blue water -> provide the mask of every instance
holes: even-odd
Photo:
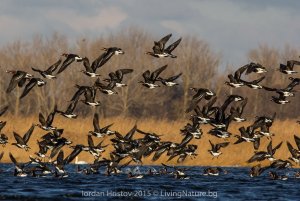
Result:
[[[281,174],[289,175],[289,179],[285,181],[277,180],[270,180],[266,171],[260,177],[250,178],[248,175],[249,168],[225,168],[229,173],[225,175],[215,176],[206,176],[202,175],[204,167],[194,167],[186,172],[191,178],[187,180],[177,180],[171,175],[160,175],[146,176],[141,179],[129,179],[126,174],[107,176],[103,174],[93,175],[86,175],[75,173],[75,166],[70,164],[67,168],[70,176],[66,178],[42,177],[14,177],[12,174],[13,169],[11,164],[1,164],[0,167],[3,171],[0,175],[0,200],[300,200],[300,179],[293,178],[295,169],[284,170]],[[141,173],[145,172],[149,167],[138,167]],[[132,170],[137,167],[131,167]],[[153,168],[159,169],[158,166]]]

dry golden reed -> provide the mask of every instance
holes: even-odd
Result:
[[[254,151],[252,143],[243,143],[236,145],[232,144],[237,140],[232,136],[228,141],[232,143],[227,147],[220,150],[224,153],[218,158],[213,158],[208,152],[210,148],[209,139],[216,144],[225,140],[206,134],[211,126],[203,126],[202,129],[204,133],[200,140],[193,139],[190,143],[198,145],[197,152],[198,156],[194,159],[187,158],[182,164],[176,164],[177,157],[169,162],[166,162],[168,158],[165,154],[156,162],[151,161],[153,154],[149,157],[143,159],[143,164],[153,164],[157,165],[164,163],[178,165],[221,166],[251,166],[257,163],[248,164],[246,161],[253,155]],[[139,129],[148,132],[153,132],[164,135],[160,138],[164,141],[180,142],[183,137],[180,133],[180,129],[186,124],[186,120],[171,121],[160,119],[141,119],[137,120],[123,117],[112,118],[100,119],[100,126],[104,126],[113,123],[112,130],[116,130],[125,135],[136,123]],[[13,130],[22,136],[30,127],[34,123],[38,123],[38,117],[33,117],[23,117],[17,118],[9,117],[5,118],[7,124],[3,131],[9,137],[9,144],[5,147],[0,149],[6,152],[1,162],[11,162],[8,156],[9,151],[16,157],[17,161],[28,161],[30,155],[34,155],[34,152],[38,151],[38,147],[37,142],[46,132],[37,127],[35,129],[28,144],[32,148],[28,153],[10,144],[15,141],[13,135]],[[92,119],[88,118],[80,118],[72,120],[57,116],[54,121],[53,125],[59,128],[64,128],[64,132],[63,136],[70,140],[75,144],[82,144],[87,145],[87,135],[88,131],[93,129]],[[294,147],[295,145],[293,134],[300,134],[300,125],[291,120],[279,121],[274,122],[271,131],[276,135],[272,138],[273,142],[273,147],[283,141],[281,148],[275,153],[275,158],[279,159],[287,159],[290,155],[286,145],[286,141],[290,141]],[[102,139],[93,138],[95,143],[104,140],[103,145],[110,144],[102,156],[109,158],[109,152],[113,149],[110,140],[113,136]],[[239,134],[238,128],[242,126],[248,126],[248,123],[232,123],[228,130],[234,134]],[[79,155],[79,160],[83,160],[91,163],[94,159],[89,153],[83,152]],[[261,144],[259,150],[266,150],[269,140],[265,137],[261,139]],[[73,149],[71,149],[66,146],[63,149],[67,155]],[[144,137],[137,132],[134,137],[137,138]],[[266,160],[265,165],[270,164]]]

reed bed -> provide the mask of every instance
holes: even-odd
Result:
[[[168,156],[165,154],[158,160],[154,162],[151,161],[153,154],[149,157],[143,159],[143,165],[158,165],[162,163],[166,163],[171,165],[204,166],[251,166],[257,163],[248,164],[246,161],[253,155],[254,151],[252,143],[243,143],[236,145],[233,144],[236,141],[235,134],[239,135],[238,128],[242,126],[248,126],[250,123],[232,123],[228,129],[234,135],[228,140],[231,144],[229,146],[221,150],[223,154],[218,158],[214,158],[207,152],[210,147],[209,139],[216,144],[225,140],[212,136],[206,133],[212,127],[208,125],[202,126],[203,134],[202,138],[198,140],[193,139],[189,144],[194,144],[198,145],[197,153],[197,157],[193,159],[188,157],[181,165],[176,162],[177,158],[167,162]],[[139,129],[148,132],[154,132],[158,134],[162,134],[161,140],[165,141],[180,142],[183,137],[180,133],[180,129],[186,124],[186,120],[182,120],[172,121],[160,119],[134,119],[123,117],[110,118],[100,119],[100,126],[104,126],[113,123],[112,130],[116,130],[124,135],[136,124]],[[1,131],[9,137],[9,143],[5,147],[1,147],[0,150],[5,152],[2,163],[11,163],[8,154],[10,151],[18,161],[23,162],[28,161],[28,157],[38,150],[37,140],[47,132],[36,127],[28,143],[31,148],[29,152],[20,149],[10,144],[15,141],[13,135],[13,131],[18,133],[22,136],[29,128],[32,124],[38,122],[38,117],[34,116],[26,117],[20,117],[16,118],[12,116],[7,116],[3,120],[7,121],[6,127]],[[82,144],[87,145],[87,135],[88,131],[93,129],[92,119],[88,118],[80,118],[72,120],[57,116],[54,121],[53,125],[59,128],[64,128],[64,132],[63,136],[70,140],[75,144]],[[283,141],[281,148],[275,153],[275,158],[279,159],[288,159],[290,154],[286,145],[286,141],[290,141],[296,147],[293,137],[294,134],[300,134],[300,125],[294,120],[275,121],[270,131],[276,135],[272,138],[273,147]],[[114,136],[110,136],[102,139],[98,138],[94,138],[94,144],[104,140],[103,145],[109,145],[106,149],[102,156],[109,158],[109,154],[112,149],[110,139]],[[90,163],[93,162],[93,158],[89,153],[83,152],[79,156],[79,160],[83,160]],[[261,139],[261,144],[259,150],[265,150],[270,140],[265,137]],[[66,154],[70,153],[72,149],[65,146],[63,149]],[[135,138],[143,137],[140,133],[135,133]],[[264,161],[263,164],[268,165],[269,161]]]

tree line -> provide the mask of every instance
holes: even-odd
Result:
[[[223,59],[221,53],[215,52],[206,41],[194,36],[184,36],[182,41],[175,51],[178,58],[174,59],[168,58],[159,59],[146,55],[146,51],[151,50],[154,40],[158,40],[159,36],[155,36],[139,28],[132,27],[110,35],[93,38],[78,38],[75,43],[69,42],[68,37],[57,33],[48,38],[38,35],[34,36],[31,41],[16,41],[10,42],[0,48],[0,106],[8,104],[12,115],[36,115],[40,112],[49,113],[56,103],[59,109],[66,109],[72,96],[76,91],[75,84],[82,85],[92,85],[95,79],[86,76],[79,72],[83,67],[82,63],[74,63],[64,72],[58,75],[56,80],[46,80],[47,84],[43,87],[38,87],[32,90],[28,96],[21,100],[17,99],[23,91],[19,87],[9,95],[5,92],[12,75],[5,73],[6,70],[22,70],[38,76],[30,67],[46,68],[58,60],[62,53],[74,53],[93,60],[103,52],[102,48],[114,46],[120,47],[125,51],[124,55],[113,58],[97,71],[101,75],[100,79],[108,78],[108,73],[121,68],[133,68],[134,72],[125,76],[124,82],[129,86],[118,90],[118,95],[109,96],[102,94],[97,95],[103,105],[94,109],[82,104],[78,105],[75,112],[83,116],[91,115],[96,110],[104,117],[122,116],[136,118],[161,118],[173,120],[187,118],[185,112],[190,102],[192,93],[188,88],[195,87],[208,88],[216,92],[220,105],[228,94],[238,94],[249,99],[245,111],[246,117],[253,118],[258,115],[272,115],[276,110],[278,118],[299,118],[300,95],[291,98],[292,103],[280,106],[270,101],[272,93],[264,90],[252,90],[246,87],[236,89],[232,89],[223,83],[228,79],[227,75],[241,66],[233,66],[229,64],[224,68],[222,64]],[[289,84],[288,76],[278,72],[279,64],[291,59],[298,59],[298,50],[290,46],[280,49],[263,44],[247,53],[248,62],[258,62],[267,68],[266,78],[261,84],[266,86],[284,88]],[[160,76],[167,77],[182,72],[183,74],[179,80],[180,85],[171,88],[163,87],[152,90],[145,88],[138,83],[142,78],[142,73],[147,70],[153,70],[168,63],[168,69]],[[244,79],[253,79],[249,77]]]

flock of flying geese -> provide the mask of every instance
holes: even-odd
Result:
[[[111,130],[112,124],[100,127],[98,113],[94,113],[93,122],[94,130],[88,132],[87,144],[80,144],[72,145],[72,141],[62,136],[65,129],[55,127],[53,123],[56,115],[58,114],[70,119],[74,119],[78,116],[75,112],[77,104],[81,102],[91,107],[96,107],[101,105],[100,101],[95,99],[97,90],[107,95],[117,94],[116,88],[128,86],[123,82],[125,74],[133,73],[133,69],[122,69],[109,73],[108,78],[100,80],[97,71],[115,55],[121,55],[125,52],[119,47],[103,48],[104,52],[91,63],[87,57],[83,58],[75,54],[62,54],[62,57],[47,69],[43,70],[36,68],[31,69],[46,79],[50,80],[55,79],[73,63],[78,62],[82,63],[85,69],[80,72],[90,77],[97,78],[92,86],[82,86],[76,85],[76,92],[71,99],[68,107],[64,111],[55,106],[50,114],[46,115],[39,113],[39,123],[31,125],[28,131],[22,136],[13,131],[15,141],[11,144],[26,151],[30,150],[28,142],[36,126],[47,132],[37,141],[39,148],[34,157],[30,156],[29,162],[20,164],[10,152],[9,156],[15,167],[14,176],[40,176],[53,175],[57,177],[65,177],[69,175],[64,167],[75,159],[82,151],[90,153],[95,159],[93,163],[88,165],[82,169],[78,166],[77,171],[86,174],[98,174],[101,167],[105,167],[105,175],[120,174],[123,168],[134,162],[141,165],[143,158],[152,156],[152,161],[156,161],[165,153],[168,157],[168,162],[176,158],[178,163],[183,163],[187,157],[195,158],[198,146],[190,143],[194,139],[201,139],[202,134],[201,125],[209,124],[213,127],[207,133],[225,141],[217,144],[209,140],[211,148],[208,152],[214,158],[218,158],[222,154],[221,150],[229,145],[228,138],[236,137],[236,141],[232,144],[253,143],[254,155],[247,161],[249,163],[267,160],[272,161],[269,166],[256,165],[251,168],[250,177],[258,176],[268,169],[273,170],[268,173],[272,179],[286,179],[286,177],[278,175],[275,170],[291,167],[295,163],[300,164],[300,137],[294,136],[296,147],[287,141],[287,146],[291,155],[289,160],[276,159],[274,155],[281,146],[283,142],[273,147],[272,142],[273,135],[270,130],[275,119],[276,113],[272,116],[258,116],[248,128],[243,126],[239,128],[240,135],[234,135],[228,131],[231,122],[243,122],[247,120],[242,116],[248,99],[238,95],[229,95],[221,105],[216,105],[217,97],[213,91],[203,88],[189,88],[194,93],[186,113],[191,113],[189,121],[181,130],[182,138],[181,142],[162,141],[159,134],[143,131],[135,125],[128,133],[124,134]],[[246,87],[271,91],[279,95],[270,97],[272,101],[278,104],[286,104],[291,101],[286,98],[294,96],[296,92],[295,88],[300,82],[299,78],[289,77],[290,83],[284,88],[279,89],[263,86],[259,84],[264,80],[264,76],[251,81],[241,77],[251,74],[262,74],[267,72],[266,68],[258,63],[250,63],[241,67],[232,74],[228,75],[229,80],[224,83],[233,88]],[[25,85],[23,92],[19,98],[23,100],[35,86],[41,87],[45,85],[46,81],[27,72],[18,70],[9,70],[12,76],[6,92],[10,93],[17,87],[21,88]],[[159,83],[168,87],[173,87],[179,84],[175,81],[183,74],[179,74],[169,77],[161,77],[162,72],[166,70],[167,64],[151,72],[147,70],[142,74],[143,80],[139,82],[145,87],[152,89],[160,87]],[[167,47],[166,44],[172,35],[171,33],[154,43],[153,51],[145,53],[157,58],[162,58],[166,57],[177,58],[172,52],[181,43],[181,38]],[[178,179],[188,179],[184,168],[162,164],[163,168],[156,173],[150,168],[147,174],[171,174]],[[293,66],[300,65],[299,61],[290,60],[286,65],[280,63],[279,72],[289,75],[296,73]],[[94,138],[109,138],[114,149],[110,153],[108,158],[103,158],[102,154],[108,145],[104,145],[104,140],[94,144]],[[0,121],[0,143],[4,146],[8,143],[8,138],[2,131],[7,121]],[[214,167],[204,169],[204,175],[218,175],[227,171]],[[270,140],[266,150],[259,150],[260,142],[264,137]],[[64,155],[63,147],[68,147],[73,150],[68,156]],[[0,117],[8,110],[9,106],[0,107]],[[142,178],[144,175],[135,175],[129,171],[128,178]],[[296,172],[296,177],[300,178],[300,172]],[[174,169],[169,173],[167,168]],[[0,161],[4,153],[3,151],[0,156]]]

